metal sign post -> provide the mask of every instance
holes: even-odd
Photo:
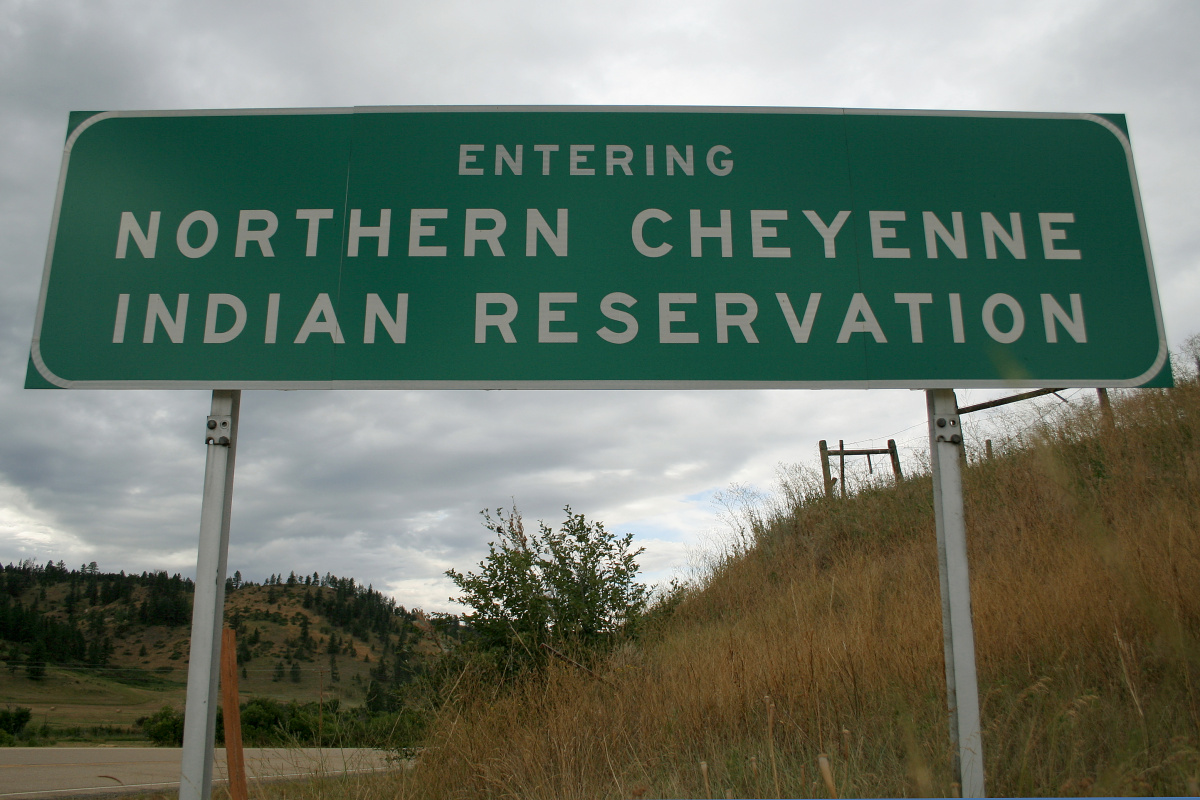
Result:
[[[965,529],[961,471],[963,440],[955,393],[949,389],[933,389],[926,392],[929,423],[930,446],[939,565],[950,736],[955,752],[962,797],[985,797],[982,743]]]
[[[236,441],[241,394],[240,390],[213,390],[210,414],[206,424],[207,455],[202,505],[186,700],[180,790],[180,800],[207,800],[211,794],[213,755],[220,653]]]

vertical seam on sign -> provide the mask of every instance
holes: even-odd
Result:
[[[850,191],[851,207],[851,217],[857,206],[857,195],[853,177],[852,163],[848,128],[850,115],[846,114],[846,109],[842,107],[840,116],[842,120],[844,153],[847,182]],[[860,342],[865,373],[863,378],[864,388],[871,388],[872,373],[865,334]],[[854,261],[857,279],[857,288],[859,292],[863,292],[863,274],[857,236],[852,236],[851,240],[855,251]],[[852,225],[851,234],[854,229]]]
[[[338,260],[337,300],[333,306],[336,311],[341,311],[342,288],[347,256],[349,217],[349,195],[354,156],[354,142],[357,129],[357,108],[350,116],[351,121],[346,143],[346,165],[343,204],[343,225]],[[330,351],[328,387],[332,388],[336,385],[339,350],[336,341],[332,341]],[[340,330],[343,315],[339,315],[337,324]]]

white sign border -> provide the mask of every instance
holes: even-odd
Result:
[[[670,113],[852,115],[873,116],[918,116],[1084,120],[1099,124],[1115,136],[1125,152],[1147,269],[1159,344],[1154,364],[1138,377],[1122,381],[1098,381],[1091,379],[952,380],[953,386],[963,388],[1040,388],[1045,386],[1126,388],[1139,386],[1155,378],[1167,363],[1168,349],[1141,195],[1129,139],[1121,129],[1099,114],[1085,113],[765,107],[623,106],[356,106],[325,108],[151,110],[99,112],[80,123],[65,141],[30,351],[31,360],[41,377],[55,387],[69,389],[252,389],[300,390],[377,389],[524,389],[536,390],[619,389],[859,389],[882,388],[921,389],[945,388],[947,380],[882,381],[860,380],[838,381],[648,380],[566,380],[506,381],[477,380],[447,381],[391,380],[308,381],[70,380],[53,374],[40,353],[41,331],[65,184],[72,147],[81,134],[92,125],[110,118],[217,116],[288,116],[369,113]]]

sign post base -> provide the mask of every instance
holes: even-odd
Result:
[[[240,390],[214,390],[206,430],[207,451],[194,599],[181,769],[180,800],[208,800],[211,794],[220,653],[236,441],[241,394]]]
[[[934,389],[926,391],[939,564],[950,735],[956,758],[962,797],[985,797],[982,744],[966,542],[961,470],[963,447],[961,424],[954,390]]]

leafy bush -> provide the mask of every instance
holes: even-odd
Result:
[[[557,530],[539,521],[539,533],[529,535],[515,506],[507,517],[502,510],[482,513],[485,526],[499,538],[489,544],[489,555],[479,564],[480,572],[463,574],[451,569],[446,573],[464,594],[455,600],[475,609],[465,616],[483,650],[500,653],[511,665],[543,661],[542,645],[552,643],[579,652],[599,649],[605,645],[644,609],[649,591],[635,580],[639,569],[636,559],[643,549],[632,550],[632,533],[620,537],[606,530],[601,522],[589,521],[566,506],[566,519]]]
[[[157,746],[183,746],[184,717],[182,713],[176,711],[169,705],[164,705],[162,709],[154,714],[138,721],[147,737]]]
[[[22,707],[18,707],[15,709],[8,709],[0,710],[0,730],[14,736],[20,734],[30,720],[32,715],[31,709]]]
[[[318,703],[281,702],[261,697],[242,703],[240,713],[244,746],[268,747],[273,746],[308,746],[371,747],[400,749],[417,745],[427,725],[426,715],[414,709],[404,708],[386,713],[372,714],[361,708],[343,709],[337,699],[325,701],[322,708]],[[223,709],[217,709],[216,744],[224,744]]]

